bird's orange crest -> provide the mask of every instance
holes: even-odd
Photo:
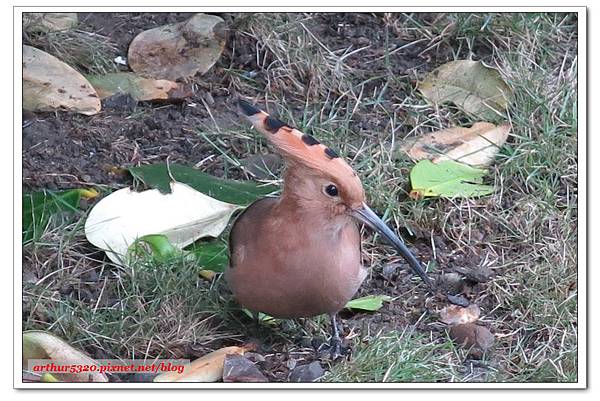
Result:
[[[349,164],[332,149],[321,143],[311,135],[302,132],[273,117],[245,101],[240,100],[239,104],[244,114],[252,123],[255,128],[265,136],[268,141],[273,144],[288,162],[315,170],[327,177],[331,177],[344,186],[363,192],[360,180],[355,172]]]

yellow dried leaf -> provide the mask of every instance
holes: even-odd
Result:
[[[206,280],[208,280],[209,281],[213,279],[216,274],[216,272],[209,270],[200,270],[199,273],[200,276]]]
[[[153,382],[216,382],[222,378],[225,359],[225,355],[234,354],[242,355],[247,351],[251,350],[254,346],[251,345],[242,347],[235,346],[226,347],[210,353],[194,361],[185,367],[183,373],[171,372],[161,374],[154,378]]]
[[[23,333],[23,358],[22,362],[24,371],[28,369],[28,361],[34,359],[47,359],[56,364],[64,365],[89,366],[95,365],[98,366],[94,360],[82,352],[74,348],[63,340],[49,333],[35,330],[37,331],[27,331]],[[50,372],[50,374],[42,375],[42,379],[46,381],[57,380],[67,382],[109,382],[106,375],[97,371],[75,372]]]
[[[89,200],[96,198],[98,195],[99,197],[99,192],[92,188],[88,188],[90,189],[79,189],[79,192],[82,198]]]
[[[55,376],[49,373],[44,373],[40,378],[40,382],[47,383],[61,382]]]

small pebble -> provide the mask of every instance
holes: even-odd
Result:
[[[325,371],[317,360],[309,364],[297,366],[292,370],[289,377],[289,381],[298,383],[303,382],[315,382],[322,377],[325,373]]]
[[[441,287],[448,293],[453,295],[461,293],[464,289],[465,283],[461,275],[454,272],[443,274],[440,278]]]
[[[492,270],[488,268],[482,267],[476,267],[472,268],[464,267],[458,267],[454,269],[459,273],[463,275],[467,280],[472,281],[478,283],[484,283],[488,281],[492,278],[494,274]]]
[[[464,307],[468,307],[469,306],[469,302],[465,297],[461,296],[457,296],[448,294],[447,298],[450,303]]]
[[[252,352],[246,352],[244,355],[247,359],[254,363],[260,363],[265,361],[266,360],[264,356],[260,354]]]
[[[382,276],[388,280],[391,280],[396,272],[399,266],[400,265],[392,263],[390,264],[385,264],[382,269]]]
[[[495,341],[495,336],[486,327],[477,325],[473,323],[468,323],[464,324],[459,324],[450,327],[449,334],[453,341],[458,345],[466,349],[470,349],[470,356],[477,358],[481,358],[484,352],[491,348]]]
[[[286,362],[286,367],[291,370],[293,370],[297,365],[297,360],[293,359],[291,359]]]
[[[253,383],[268,382],[268,380],[257,367],[253,363],[243,356],[239,355],[231,354],[225,357],[223,372],[223,382],[230,383],[240,382],[245,383]]]

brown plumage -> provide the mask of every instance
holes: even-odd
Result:
[[[236,299],[244,308],[282,318],[308,317],[326,313],[332,317],[332,351],[339,353],[340,342],[334,316],[354,295],[366,276],[366,271],[361,265],[361,241],[357,220],[374,228],[392,243],[409,262],[414,271],[432,287],[420,264],[397,237],[365,204],[365,193],[360,180],[354,171],[337,153],[314,138],[293,128],[241,100],[241,109],[258,131],[262,133],[284,158],[287,165],[281,197],[261,199],[247,208],[235,222],[230,235],[230,266],[224,273]]]

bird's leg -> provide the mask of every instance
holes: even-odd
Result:
[[[259,333],[260,331],[260,325],[259,312],[252,311],[253,318],[256,332]]]
[[[330,315],[331,321],[331,332],[330,349],[331,359],[337,359],[341,354],[342,348],[341,350],[342,342],[339,333],[339,329],[337,323],[336,314]]]

